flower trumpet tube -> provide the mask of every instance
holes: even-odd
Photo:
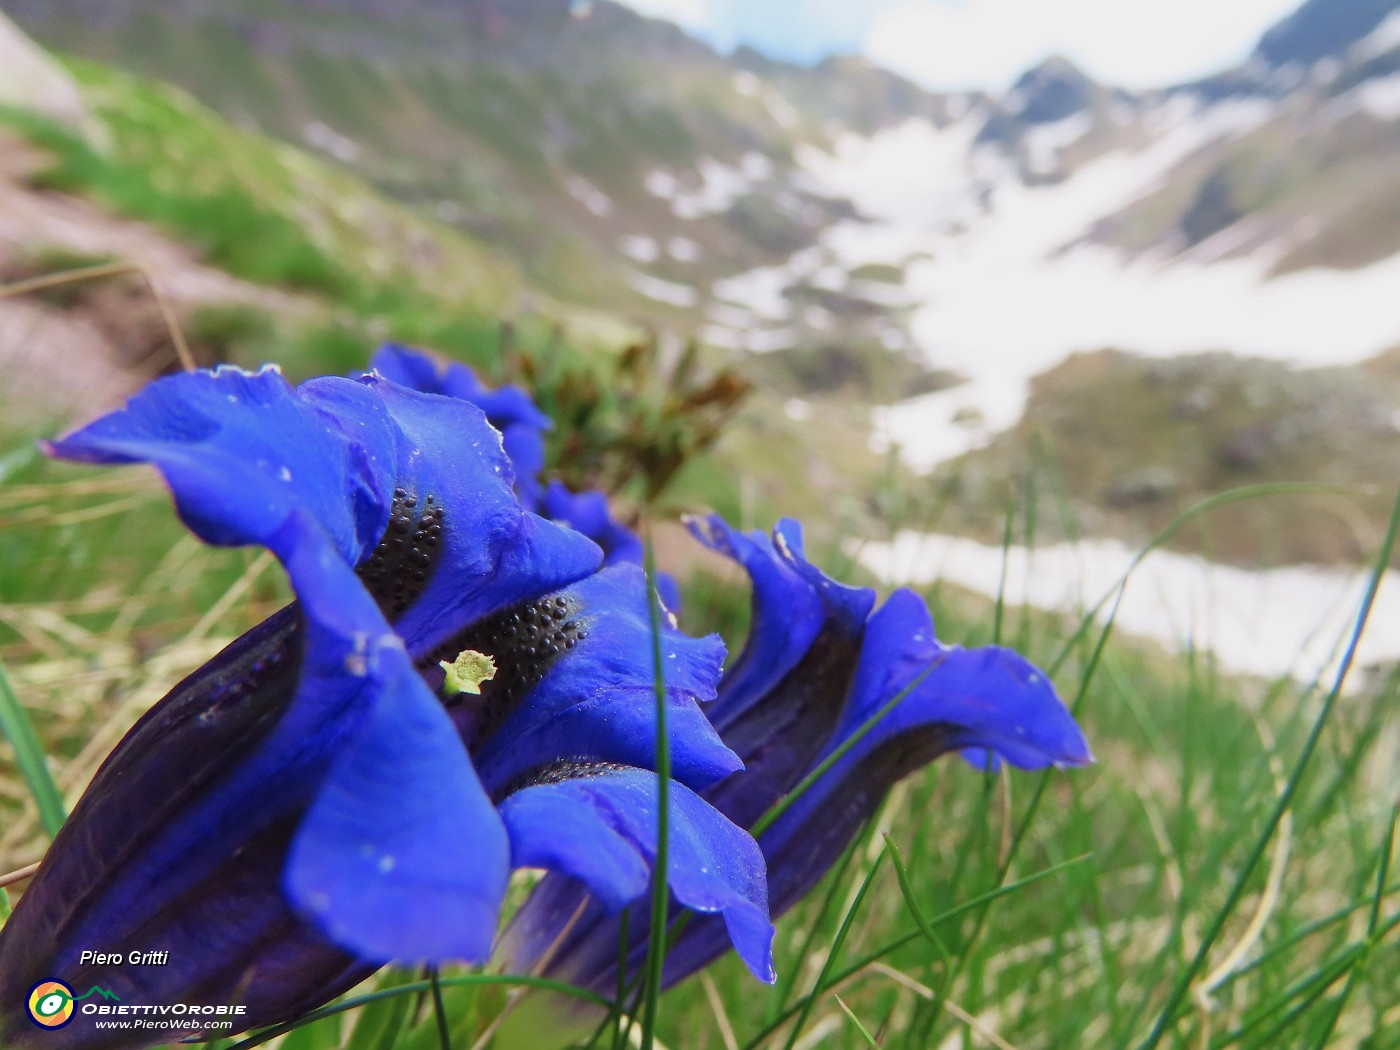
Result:
[[[276,370],[217,369],[158,380],[119,411],[48,447],[57,457],[97,464],[150,463],[165,477],[183,522],[209,544],[266,546],[283,564],[297,600],[233,643],[149,710],[101,766],[0,934],[0,1046],[117,1050],[207,1034],[210,1018],[234,1016],[240,1029],[283,1021],[332,998],[385,962],[484,961],[491,949],[511,867],[529,864],[562,873],[614,909],[646,893],[657,855],[656,694],[650,589],[637,566],[606,567],[592,540],[523,509],[500,434],[466,400],[413,390],[375,374],[289,385]],[[677,905],[715,914],[756,973],[771,974],[767,882],[755,841],[698,794],[743,766],[706,719],[724,655],[718,638],[691,638],[665,622],[660,640],[671,765],[672,852],[664,875]],[[176,1017],[172,1028],[102,1026],[86,1001],[65,1025],[45,1025],[25,1008],[32,989],[58,981],[80,996],[97,987],[129,1015]],[[164,965],[130,965],[135,951],[163,952]]]
[[[897,781],[948,751],[961,751],[979,767],[991,760],[1030,770],[1093,760],[1083,735],[1044,674],[1011,650],[993,646],[969,649],[939,643],[925,602],[909,590],[898,590],[877,610],[873,591],[839,585],[806,560],[797,523],[784,520],[770,536],[738,533],[716,517],[690,523],[699,541],[743,565],[753,583],[752,626],[745,648],[724,676],[707,712],[723,739],[742,759],[745,767],[702,792],[703,798],[740,827],[753,829],[782,802],[757,838],[768,868],[769,905],[775,918],[796,903],[832,867]],[[501,951],[507,970],[542,967],[544,973],[601,991],[616,986],[621,926],[605,909],[587,903],[585,886],[553,874],[542,881],[513,920]],[[729,949],[723,929],[705,917],[680,927],[666,960],[665,981],[673,984],[703,967]],[[646,947],[647,918],[634,913],[629,926],[626,980],[634,977]],[[820,771],[799,795],[793,792]]]

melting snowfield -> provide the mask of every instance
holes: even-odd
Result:
[[[813,187],[850,198],[872,222],[846,222],[829,230],[822,245],[848,269],[869,262],[905,263],[915,343],[931,363],[969,377],[966,386],[878,411],[877,440],[899,443],[911,465],[923,470],[967,450],[1020,418],[1029,379],[1075,352],[1112,347],[1158,356],[1217,349],[1314,365],[1358,361],[1400,341],[1400,311],[1394,306],[1400,282],[1400,255],[1358,271],[1311,270],[1266,281],[1267,269],[1287,244],[1270,245],[1244,258],[1204,262],[1226,246],[1204,242],[1186,259],[1124,258],[1120,252],[1082,241],[1094,224],[1154,189],[1177,162],[1213,140],[1247,132],[1268,118],[1263,102],[1228,102],[1203,110],[1184,97],[1158,111],[1153,143],[1138,151],[1116,151],[1086,164],[1057,185],[1025,186],[996,154],[972,146],[982,117],[975,113],[943,129],[916,120],[867,138],[848,134],[830,154],[811,151],[802,158]],[[726,282],[725,297],[762,315],[770,312],[783,276],[771,268]],[[1072,144],[1074,128],[1063,128],[1047,140],[1052,151]],[[795,272],[811,260],[794,258]]]
[[[1189,646],[1213,652],[1222,670],[1271,677],[1289,675],[1306,682],[1319,675],[1330,685],[1368,583],[1368,572],[1298,567],[1253,571],[1215,564],[1200,558],[1155,550],[1133,569],[1116,616],[1117,628],[1179,648]],[[1137,556],[1137,551],[1110,539],[1032,548],[1013,547],[1005,559],[1001,548],[946,535],[900,532],[891,543],[864,542],[855,553],[864,566],[888,582],[922,584],[943,579],[995,598],[1005,572],[1007,602],[1056,611],[1085,612],[1114,590]],[[1360,685],[1364,666],[1400,659],[1400,573],[1391,571],[1381,587],[1347,684]],[[1113,605],[1111,600],[1098,615],[1102,622]]]
[[[1196,247],[1188,257],[1128,259],[1084,238],[1097,222],[1154,189],[1178,162],[1215,139],[1245,133],[1269,117],[1265,104],[1232,102],[1205,109],[1181,98],[1158,111],[1150,146],[1102,155],[1057,184],[1027,187],[997,155],[972,146],[981,118],[977,113],[943,129],[915,121],[868,138],[848,135],[831,154],[811,153],[802,159],[813,184],[852,199],[871,222],[847,222],[830,230],[822,247],[848,268],[872,261],[905,264],[913,336],[930,363],[968,376],[967,384],[876,411],[877,441],[898,443],[911,465],[926,470],[975,446],[1020,419],[1030,379],[1075,352],[1113,347],[1157,356],[1218,349],[1315,366],[1360,360],[1400,342],[1400,256],[1348,272],[1313,270],[1266,280],[1269,265],[1288,247],[1286,236],[1240,259],[1222,259],[1231,230]],[[1366,573],[1297,567],[1256,573],[1162,550],[1135,567],[1116,618],[1120,628],[1173,645],[1210,649],[1228,671],[1305,679],[1334,671],[1365,589]],[[994,597],[1006,572],[1008,599],[1046,609],[1082,612],[1113,590],[1138,553],[1115,540],[1014,550],[1004,568],[1002,549],[951,536],[902,533],[891,543],[862,545],[859,560],[891,583],[949,580]],[[1358,666],[1400,658],[1400,579],[1387,580],[1359,650]],[[1053,164],[1053,151],[1072,144],[1077,129],[1065,125],[1042,137],[1037,164]],[[774,298],[775,273],[755,274],[754,298]]]
[[[713,289],[724,306],[711,317],[741,333],[746,318],[781,324],[789,309],[782,291],[800,279],[819,284],[868,262],[903,265],[911,333],[929,363],[968,377],[961,386],[876,410],[876,443],[897,443],[912,466],[923,471],[977,446],[1021,418],[1030,379],[1075,353],[1108,347],[1165,356],[1217,349],[1314,366],[1357,361],[1400,342],[1400,256],[1351,272],[1312,270],[1267,280],[1268,268],[1290,246],[1287,232],[1241,258],[1221,258],[1241,241],[1228,229],[1182,256],[1132,259],[1087,239],[1095,224],[1155,189],[1180,161],[1213,141],[1249,132],[1271,116],[1267,103],[1232,101],[1205,108],[1184,96],[1165,104],[1149,117],[1148,146],[1104,154],[1056,184],[1027,186],[1002,155],[974,144],[985,115],[975,111],[945,128],[915,120],[869,137],[848,134],[828,153],[811,150],[800,157],[809,190],[849,198],[869,221],[843,221],[785,263],[730,278]],[[1154,552],[1135,568],[1116,619],[1122,629],[1167,643],[1212,650],[1226,671],[1308,679],[1334,670],[1364,592],[1366,574],[1308,568],[1248,571],[1168,552]],[[1094,606],[1130,568],[1137,552],[1115,541],[1089,541],[1075,545],[1013,550],[1006,568],[1009,599],[1045,609],[1077,611]],[[946,579],[994,597],[1003,577],[1003,551],[958,537],[905,533],[889,544],[863,544],[859,560],[892,584]],[[1384,587],[1358,654],[1358,665],[1400,658],[1400,578]],[[1030,159],[1038,170],[1049,170],[1086,129],[1082,121],[1041,128]]]

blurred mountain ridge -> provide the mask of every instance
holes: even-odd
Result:
[[[646,323],[711,321],[711,334],[745,327],[722,293],[725,279],[781,264],[860,212],[806,172],[803,151],[831,151],[844,135],[873,136],[908,121],[977,127],[965,157],[965,179],[986,207],[995,207],[998,184],[1053,185],[1107,154],[1144,150],[1187,125],[1210,127],[1150,186],[1100,217],[1079,236],[1132,253],[1183,253],[1228,230],[1233,244],[1215,243],[1211,258],[1268,249],[1276,273],[1309,266],[1359,266],[1400,251],[1400,218],[1389,204],[1400,187],[1400,4],[1395,0],[1311,0],[1265,33],[1247,63],[1201,81],[1137,94],[1098,83],[1065,59],[1052,58],[1026,73],[1004,97],[929,92],[858,57],[833,58],[810,68],[774,60],[746,48],[724,56],[673,25],[606,1],[581,5],[550,0],[5,0],[5,10],[43,44],[174,82],[235,121],[311,148],[354,169],[386,192],[488,242],[550,295],[625,312]],[[801,277],[788,283],[783,324],[765,343],[872,339],[873,328],[832,322],[879,310],[861,288],[829,274],[815,296]],[[900,344],[897,319],[880,338]]]
[[[1337,359],[1358,360],[1400,342],[1373,300],[1337,295],[1347,281],[1381,288],[1400,246],[1400,0],[1309,0],[1265,34],[1248,60],[1207,79],[1138,92],[1099,82],[1062,56],[1037,63],[1004,94],[929,91],[856,55],[796,66],[745,48],[723,55],[674,26],[616,4],[531,0],[0,0],[12,18],[77,74],[90,109],[120,132],[122,179],[147,171],[147,213],[116,211],[161,223],[160,195],[172,195],[186,225],[198,217],[197,188],[228,183],[236,204],[212,248],[196,235],[196,254],[242,278],[330,295],[387,279],[504,319],[580,306],[594,329],[691,333],[718,350],[759,352],[750,368],[771,396],[764,411],[807,420],[853,394],[868,406],[940,391],[990,360],[1013,378],[1043,371],[1073,352],[1109,347],[1152,354],[1216,351],[1286,357],[1243,328],[1171,325],[1167,338],[1151,310],[1119,310],[1136,324],[1067,331],[1014,361],[1020,346],[1067,319],[1115,312],[1082,290],[1127,274],[1122,303],[1188,273],[1168,320],[1232,300],[1247,321],[1253,293],[1295,274],[1345,273],[1346,281],[1308,284],[1310,317],[1369,315]],[[981,440],[1015,422],[970,401],[951,420]],[[414,304],[364,301],[363,311],[401,325]],[[1107,378],[1104,397],[1139,397],[1122,369]],[[1085,488],[1085,500],[1135,488],[1116,476]],[[263,224],[240,240],[236,219],[246,212]],[[1162,470],[1190,477],[1165,451]],[[1390,416],[1361,436],[1389,435]]]

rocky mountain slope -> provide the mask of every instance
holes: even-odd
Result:
[[[847,199],[803,161],[803,150],[831,151],[842,135],[869,136],[909,121],[977,129],[957,145],[972,207],[996,208],[999,188],[1059,183],[1105,155],[1145,151],[1191,126],[1198,132],[1151,187],[1071,234],[1141,252],[1231,255],[1268,248],[1276,273],[1311,266],[1359,266],[1400,251],[1400,220],[1387,204],[1400,178],[1400,27],[1395,0],[1312,0],[1267,33],[1246,65],[1200,82],[1137,95],[1097,83],[1060,58],[1029,71],[1004,98],[933,95],[859,60],[833,60],[808,70],[745,51],[723,57],[676,28],[608,2],[314,0],[277,4],[251,0],[6,0],[5,9],[41,42],[174,81],[230,117],[336,157],[391,192],[488,241],[551,294],[620,308],[669,323],[702,312],[724,324],[724,280],[787,259],[854,215]],[[821,280],[789,282],[787,319],[809,331],[812,302],[839,316],[888,304],[826,273]]]
[[[347,270],[429,287],[436,303],[458,294],[489,315],[517,317],[542,302],[573,305],[570,324],[620,317],[743,355],[768,393],[764,420],[818,421],[855,393],[877,404],[875,447],[897,446],[922,471],[999,440],[1006,463],[1039,374],[1087,377],[1068,357],[1108,348],[1150,356],[1234,352],[1293,376],[1293,367],[1357,363],[1400,343],[1400,208],[1400,0],[1308,0],[1265,35],[1242,66],[1193,83],[1134,93],[1100,83],[1059,57],[1031,69],[1003,96],[931,93],[854,57],[803,68],[742,50],[728,56],[618,4],[530,0],[0,0],[0,5],[45,45],[173,81],[250,134],[226,127],[191,150],[160,126],[184,105],[96,66],[73,63],[120,132],[112,193],[137,169],[152,173],[143,216],[161,221],[162,194],[191,180],[275,200],[272,237],[243,237],[235,208],[225,230],[195,230],[204,255],[258,281],[344,282]],[[1167,427],[1171,450],[1142,459],[1151,478],[1094,449],[1138,447],[1107,432],[1071,447],[1091,478],[1073,495],[1121,519],[1113,493],[1172,475],[1181,499],[1227,478],[1195,474],[1188,433]],[[1382,453],[1356,457],[1346,483],[1378,483],[1396,436],[1387,416],[1365,435]],[[299,219],[314,242],[314,257],[248,251],[279,240]],[[400,325],[416,311],[357,292],[362,315]],[[1135,398],[1136,371],[1112,368],[1098,399]],[[1330,541],[1291,556],[1342,558],[1346,543]],[[1298,458],[1285,465],[1318,473],[1324,465]],[[255,131],[287,143],[273,149]]]
[[[1036,530],[1040,541],[1054,542],[1082,535],[1116,537],[1132,543],[1163,530],[1183,510],[1215,493],[1244,486],[1308,481],[1318,489],[1250,500],[1222,508],[1184,530],[1175,544],[1220,560],[1244,564],[1352,564],[1364,559],[1379,543],[1400,473],[1400,362],[1395,351],[1354,366],[1292,368],[1279,362],[1211,352],[1157,360],[1105,349],[1073,356],[1032,380],[1023,418],[985,446],[939,468],[919,510],[941,530],[1000,542],[1008,492],[1016,492],[1022,506],[1040,506]]]
[[[820,141],[830,121],[869,131],[916,111],[937,117],[938,102],[890,74],[853,62],[812,70],[773,64],[750,52],[727,60],[668,23],[646,20],[615,4],[569,5],[557,0],[387,3],[346,0],[288,3],[133,0],[95,4],[77,0],[7,0],[6,10],[41,42],[175,82],[234,120],[316,149],[366,175],[383,188],[492,243],[548,291],[570,298],[634,307],[683,306],[684,289],[702,278],[783,254],[802,244],[840,208],[790,182],[793,150],[799,143]]]
[[[1400,25],[1396,0],[1312,0],[1267,33],[1246,65],[1200,82],[1136,95],[1095,81],[1061,58],[1028,71],[1005,97],[932,94],[856,58],[802,68],[743,50],[725,57],[673,27],[609,2],[567,4],[560,0],[312,0],[275,4],[254,0],[5,0],[5,10],[46,45],[120,64],[179,84],[232,119],[320,151],[399,198],[487,243],[544,291],[740,349],[794,347],[829,356],[834,347],[920,352],[938,362],[938,346],[908,316],[927,296],[905,281],[905,266],[919,251],[852,252],[845,247],[881,210],[880,191],[853,185],[857,155],[902,133],[934,143],[913,161],[901,190],[927,197],[922,234],[953,234],[1003,211],[1025,191],[1066,186],[1110,161],[1139,161],[1139,174],[1036,250],[1046,255],[1085,243],[1107,245],[1132,256],[1192,262],[1247,257],[1264,261],[1268,273],[1367,265],[1400,251],[1400,211],[1390,206],[1400,182]]]

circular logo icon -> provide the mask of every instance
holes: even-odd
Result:
[[[62,1027],[71,1021],[74,1013],[74,1003],[72,990],[62,982],[50,980],[35,984],[28,997],[28,1012],[34,1023],[44,1028],[54,1029]]]

